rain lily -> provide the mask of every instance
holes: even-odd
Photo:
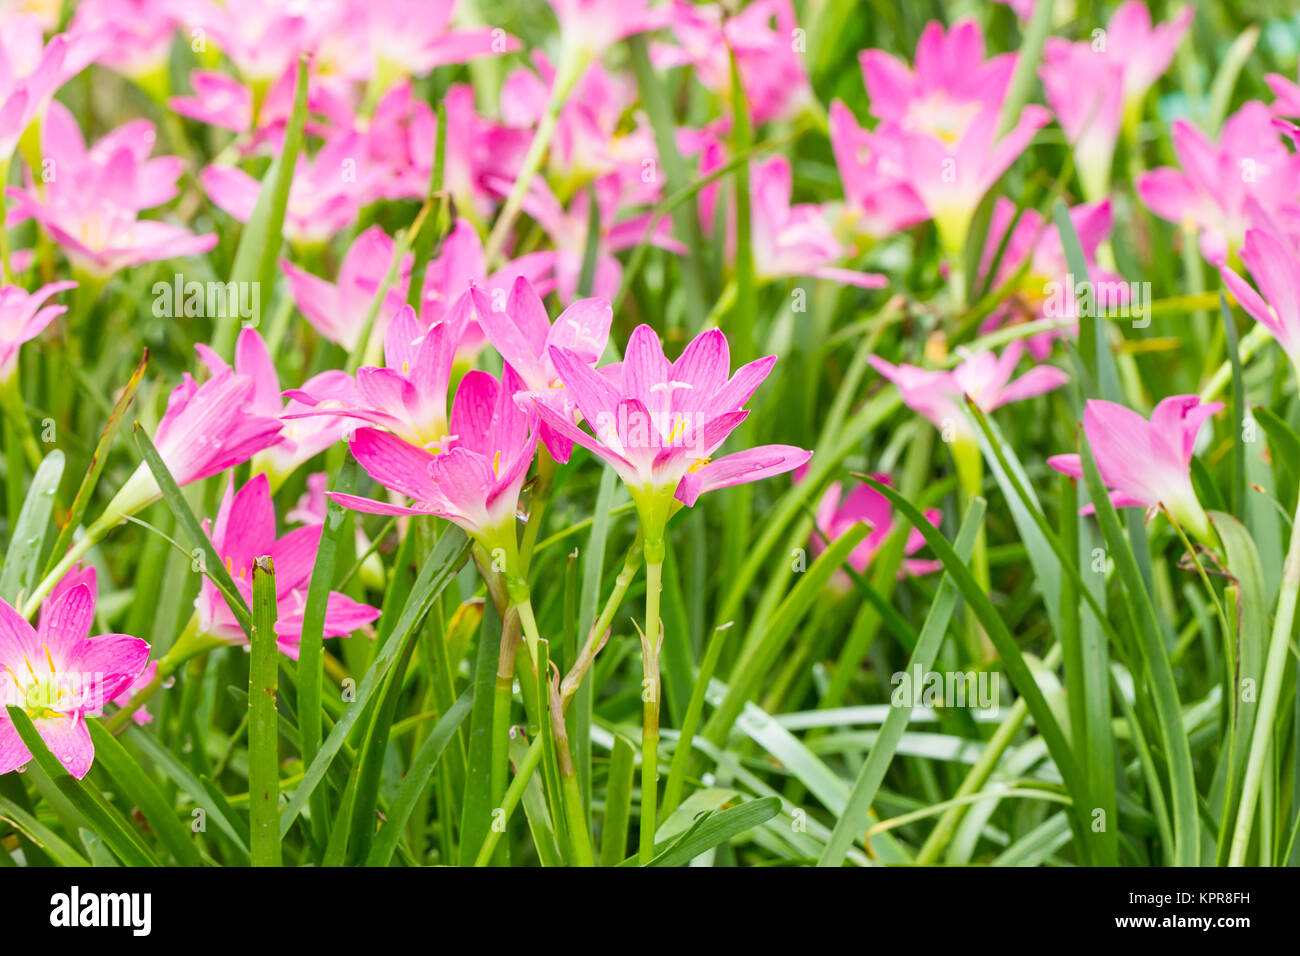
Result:
[[[508,574],[519,574],[516,532],[518,497],[536,449],[537,434],[531,413],[519,407],[513,398],[523,385],[507,364],[500,382],[489,373],[474,369],[464,376],[457,391],[450,418],[451,434],[432,451],[375,428],[358,428],[349,443],[353,456],[376,482],[415,501],[412,506],[394,505],[354,495],[330,493],[329,497],[349,508],[368,513],[394,515],[437,514],[459,525],[488,551],[502,550]]]
[[[299,466],[342,439],[354,422],[342,417],[301,414],[314,407],[292,398],[284,404],[274,364],[264,341],[255,328],[241,329],[236,343],[234,372],[238,375],[248,377],[255,385],[249,409],[257,415],[282,418],[283,424],[279,441],[256,453],[252,462],[253,473],[267,473],[276,487]],[[341,407],[356,403],[357,397],[354,381],[344,371],[327,370],[314,376],[304,383],[301,390],[312,396],[316,404],[334,403]],[[198,350],[204,363],[215,376],[230,370],[217,354],[205,345],[199,345]]]
[[[15,285],[0,285],[0,387],[8,382],[16,370],[20,346],[40,334],[52,320],[65,312],[68,307],[61,305],[44,305],[49,296],[74,288],[76,282],[64,281],[45,285],[32,294]]]
[[[322,529],[321,524],[299,527],[278,538],[269,482],[265,474],[256,475],[235,493],[232,479],[224,496],[215,523],[203,522],[216,551],[230,572],[238,590],[251,605],[253,563],[260,556],[270,556],[275,576],[277,607],[276,636],[279,649],[293,659],[297,659],[307,592]],[[196,604],[199,616],[198,633],[233,642],[244,641],[244,634],[221,594],[205,576]],[[379,618],[379,610],[357,602],[338,592],[330,592],[325,608],[324,637],[344,637]]]
[[[67,111],[56,104],[51,106],[43,143],[44,162],[54,177],[38,187],[29,174],[26,190],[8,189],[11,222],[33,217],[50,233],[75,267],[91,277],[102,279],[132,265],[207,252],[216,245],[216,234],[195,235],[184,228],[164,221],[139,219],[140,212],[168,201],[176,195],[176,182],[183,168],[176,157],[147,158],[156,140],[152,124],[140,119],[113,131],[87,150],[78,126]]]
[[[278,416],[268,414],[258,409],[258,382],[251,376],[223,366],[200,387],[188,373],[170,395],[166,409],[153,438],[154,445],[178,485],[182,486],[212,476],[246,461],[258,452],[280,442],[283,425]],[[110,503],[101,521],[118,521],[157,499],[161,494],[148,464],[142,463]]]
[[[1024,350],[1023,342],[1017,339],[1007,346],[999,357],[987,351],[965,357],[963,362],[951,370],[929,370],[906,364],[895,366],[875,355],[869,360],[879,373],[898,387],[903,401],[908,407],[927,418],[943,433],[945,440],[973,439],[974,435],[961,403],[963,396],[969,396],[982,411],[989,413],[1004,405],[1039,395],[1058,388],[1068,380],[1066,373],[1052,366],[1038,365],[1013,381],[1012,376]]]
[[[808,276],[827,279],[870,289],[883,288],[889,281],[883,276],[829,265],[852,254],[852,250],[844,248],[834,236],[821,206],[807,203],[791,205],[792,175],[789,160],[781,155],[755,165],[751,173],[753,255],[756,278],[769,280],[782,277]]]
[[[356,371],[356,401],[345,405],[326,396],[316,396],[305,388],[286,392],[287,396],[311,407],[304,415],[322,414],[356,418],[387,428],[402,440],[421,448],[437,446],[448,437],[447,394],[455,357],[455,349],[472,308],[469,292],[463,295],[447,321],[437,323],[426,331],[420,324],[409,305],[404,305],[390,321],[384,340],[385,367],[363,366]]]
[[[930,214],[909,181],[907,165],[896,140],[862,128],[846,105],[840,99],[831,103],[829,115],[829,136],[843,185],[848,210],[853,216],[855,230],[873,239],[883,238],[927,220]]]
[[[989,289],[1000,289],[1024,269],[1024,273],[1010,293],[1010,297],[991,314],[982,331],[1023,320],[1077,318],[1080,308],[1071,284],[1084,278],[1072,276],[1061,244],[1059,231],[1035,210],[1027,209],[1022,213],[1007,241],[995,274],[991,277]],[[1109,199],[1098,203],[1078,205],[1070,209],[1070,218],[1083,251],[1096,309],[1103,312],[1128,302],[1128,285],[1119,275],[1096,264],[1096,249],[1110,232],[1112,217]],[[1000,196],[994,206],[978,275],[986,277],[1014,217],[1015,203]],[[1042,361],[1062,332],[1052,331],[1030,337],[1026,342],[1033,358]]]
[[[125,707],[139,692],[152,685],[156,678],[158,669],[158,661],[151,661],[134,681],[127,685],[110,701],[119,707]],[[152,716],[143,705],[132,711],[130,719],[139,726],[144,726],[152,722]]]
[[[297,0],[185,0],[170,0],[170,6],[177,19],[198,32],[195,37],[211,41],[234,65],[243,78],[264,88],[277,79],[294,63],[300,54],[312,48],[314,38],[323,24],[342,14],[342,8],[332,0],[318,0],[319,9],[309,18],[307,5]]]
[[[171,0],[81,0],[69,28],[70,36],[86,35],[94,37],[98,47],[96,61],[101,64],[136,81],[147,89],[159,92],[167,88],[166,66],[173,36],[176,31],[176,22],[171,13]]]
[[[77,582],[52,594],[42,607],[37,629],[12,607],[0,599],[0,704],[21,706],[51,752],[71,775],[80,779],[87,774],[95,756],[85,718],[101,714],[104,705],[137,679],[148,663],[150,648],[144,640],[120,634],[90,635],[96,600],[93,573],[87,581],[82,574]],[[0,706],[0,774],[24,767],[32,758],[5,709]]]
[[[526,278],[521,277],[516,280],[502,310],[476,287],[472,293],[476,316],[487,338],[517,374],[525,392],[524,398],[541,397],[563,409],[571,420],[576,407],[564,386],[552,360],[550,350],[555,346],[569,349],[589,366],[594,366],[605,349],[612,317],[609,301],[597,298],[581,299],[568,306],[552,325],[540,296]],[[568,462],[572,449],[572,440],[543,420],[539,437],[555,461]]]
[[[884,121],[876,133],[896,140],[914,189],[934,220],[951,265],[955,265],[962,252],[972,216],[985,193],[1020,154],[1051,115],[1043,108],[1030,105],[1022,110],[1015,126],[1003,136],[998,135],[1002,104],[1016,57],[1010,53],[985,60],[983,37],[976,22],[968,19],[957,23],[947,33],[939,23],[928,24],[918,45],[914,71],[891,55],[878,50],[863,51],[861,63],[873,113]]]
[[[591,368],[583,355],[561,345],[549,348],[551,358],[567,392],[593,431],[578,428],[561,403],[538,397],[532,399],[543,420],[562,435],[593,452],[613,467],[627,486],[639,512],[647,544],[647,563],[657,560],[651,550],[657,541],[660,548],[667,519],[682,505],[692,506],[702,493],[787,472],[808,461],[811,451],[784,445],[762,445],[713,460],[712,455],[749,413],[742,407],[769,373],[777,357],[770,356],[745,364],[729,379],[730,358],[726,337],[718,328],[701,332],[673,363],[667,360],[654,329],[642,324],[632,332],[621,368],[615,375]]]
[[[847,562],[859,575],[865,572],[894,530],[894,518],[889,500],[869,485],[859,483],[845,496],[841,482],[833,482],[828,487],[815,510],[816,529],[809,542],[814,555],[820,555],[828,545],[861,521],[867,523],[872,530],[849,554]],[[940,569],[942,565],[939,561],[909,558],[903,560],[898,576],[928,574]],[[911,528],[905,544],[905,554],[910,556],[925,546],[925,538],[918,529]],[[850,577],[840,569],[833,579],[836,589],[845,593],[852,587]],[[943,515],[938,509],[930,509],[924,514],[931,524],[938,525]],[[872,477],[884,484],[893,486],[889,475],[873,473]]]
[[[1162,506],[1184,529],[1206,543],[1215,541],[1209,520],[1194,492],[1190,469],[1195,443],[1203,422],[1223,408],[1222,402],[1204,403],[1196,395],[1180,395],[1163,399],[1153,410],[1150,421],[1121,405],[1097,399],[1087,401],[1082,427],[1096,461],[1099,474],[1110,491],[1109,498],[1116,507],[1142,507],[1151,510]],[[1075,453],[1049,457],[1048,464],[1058,471],[1076,479],[1083,478],[1081,457]]]
[[[1271,108],[1277,115],[1287,117],[1295,117],[1300,116],[1300,84],[1276,73],[1270,73],[1265,76],[1265,81],[1273,92],[1276,98]]]
[[[550,0],[560,26],[563,56],[573,58],[583,65],[600,58],[607,49],[629,36],[664,26],[668,19],[666,8],[652,8],[650,0]]]
[[[375,181],[373,172],[364,161],[363,143],[359,133],[344,131],[327,140],[314,158],[299,156],[291,186],[284,224],[284,234],[292,242],[308,246],[323,245],[354,222]],[[260,182],[242,169],[224,164],[211,164],[199,175],[202,186],[214,203],[234,219],[245,223],[251,218],[261,186]]]
[[[1116,10],[1103,34],[1092,41],[1075,43],[1049,36],[1039,71],[1047,98],[1074,150],[1086,196],[1091,200],[1101,199],[1108,191],[1111,163],[1121,124],[1135,126],[1145,94],[1169,65],[1195,11],[1186,5],[1172,21],[1153,27],[1146,3],[1129,0]]]
[[[37,17],[19,16],[4,19],[0,31],[0,164],[7,166],[24,132],[45,110],[57,89],[73,75],[68,66],[68,38],[61,34],[45,43],[42,25]]]
[[[670,25],[679,46],[661,45],[654,49],[654,62],[660,69],[690,64],[702,84],[714,93],[729,98],[731,82],[730,53],[734,55],[745,98],[755,124],[792,117],[813,100],[812,89],[793,36],[798,27],[791,0],[756,0],[732,16],[724,16],[722,6],[713,4],[696,5],[685,0],[673,0]]]
[[[1135,184],[1139,197],[1158,217],[1197,228],[1202,256],[1213,265],[1223,265],[1239,248],[1257,210],[1286,226],[1289,233],[1300,234],[1294,224],[1300,221],[1300,205],[1294,184],[1300,179],[1300,156],[1291,153],[1280,141],[1269,110],[1263,103],[1251,101],[1226,119],[1216,145],[1185,119],[1173,122],[1172,139],[1182,170],[1163,167],[1141,175]]]
[[[1261,227],[1247,230],[1240,257],[1259,288],[1259,293],[1237,273],[1226,265],[1219,268],[1225,284],[1244,310],[1268,330],[1283,348],[1295,368],[1300,369],[1300,266],[1293,248],[1275,234]]]

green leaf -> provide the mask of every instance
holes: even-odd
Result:
[[[0,572],[0,598],[11,604],[16,603],[19,593],[29,593],[35,585],[39,559],[45,542],[55,495],[63,472],[65,460],[63,453],[55,448],[42,461],[35,474],[11,532],[3,568]]]
[[[738,806],[702,815],[689,830],[661,850],[661,844],[656,845],[657,855],[646,865],[652,867],[669,867],[684,866],[696,857],[774,818],[780,811],[781,804],[779,798],[770,796],[746,802]],[[623,861],[620,866],[632,866],[636,864],[636,856]]]
[[[244,225],[232,267],[230,281],[256,287],[268,294],[275,280],[286,212],[298,154],[302,146],[308,99],[308,70],[305,57],[297,63],[293,110],[287,122],[282,150],[272,162],[265,175],[250,220]],[[219,318],[212,340],[214,351],[228,362],[232,360],[239,320],[237,311]]]
[[[0,819],[9,823],[29,840],[47,853],[58,865],[66,867],[88,867],[90,863],[71,846],[33,816],[7,798],[0,797]]]
[[[855,838],[865,830],[868,813],[911,717],[912,701],[892,707],[864,764],[859,773],[826,847],[818,862],[819,866],[840,866]],[[917,644],[907,664],[908,671],[928,672],[933,665],[958,599],[958,589],[950,576],[945,575],[924,622]],[[982,500],[976,499],[968,510],[959,530],[954,549],[961,560],[969,561],[977,530],[982,522],[985,509]]]
[[[279,651],[275,629],[277,610],[274,567],[269,556],[255,558],[252,571],[253,624],[249,670],[248,731],[250,850],[252,866],[280,866],[282,855],[279,827],[279,733],[276,697],[278,691]]]

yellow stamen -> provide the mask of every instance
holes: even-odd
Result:
[[[493,464],[494,477],[495,476],[499,478],[499,470],[501,454],[500,449],[495,454]]]
[[[50,671],[53,676],[56,672],[56,668],[49,649],[47,645],[42,644]]]
[[[691,473],[695,472],[702,468],[711,462],[711,458],[706,457],[697,459],[688,467],[687,471]]]

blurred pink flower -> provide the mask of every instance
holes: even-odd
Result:
[[[981,327],[982,333],[1016,321],[1044,318],[1069,319],[1078,317],[1079,309],[1073,289],[1083,284],[1085,277],[1072,275],[1061,244],[1059,231],[1035,210],[1026,208],[1016,222],[988,288],[1000,289],[1023,269],[1028,269],[1004,302],[999,305]],[[1094,295],[1093,304],[1100,312],[1124,305],[1128,298],[1128,285],[1119,274],[1101,268],[1095,260],[1096,250],[1110,232],[1112,219],[1110,200],[1071,207],[1070,218],[1083,251]],[[1015,216],[1015,202],[999,196],[993,207],[987,239],[976,277],[985,278]],[[1064,331],[1044,332],[1026,339],[1029,351],[1035,360],[1043,361],[1051,350],[1052,343],[1063,335]]]
[[[891,137],[882,137],[861,127],[845,104],[837,99],[831,103],[829,115],[829,135],[842,182],[848,210],[854,217],[854,229],[874,239],[884,238],[929,219],[930,213],[911,185],[905,157],[900,155],[900,143]]]
[[[1194,225],[1199,233],[1201,254],[1213,265],[1221,265],[1239,248],[1254,217],[1261,214],[1280,223],[1290,237],[1300,236],[1300,203],[1295,186],[1300,179],[1300,156],[1291,153],[1281,142],[1267,106],[1252,100],[1226,119],[1216,145],[1187,120],[1173,122],[1172,139],[1182,170],[1162,167],[1140,175],[1135,185],[1140,198],[1155,214],[1172,223]]]
[[[63,281],[44,285],[32,294],[16,285],[0,285],[0,387],[8,382],[16,370],[20,346],[41,333],[53,319],[67,311],[64,305],[44,305],[49,296],[77,287],[75,282]]]
[[[149,82],[153,77],[161,76],[161,88],[165,88],[167,62],[177,25],[172,13],[172,0],[81,0],[69,27],[69,36],[91,36],[97,44],[96,62],[137,81]]]
[[[1013,381],[1012,376],[1024,350],[1023,342],[1015,339],[997,356],[987,350],[965,357],[961,364],[950,370],[931,370],[905,364],[895,366],[874,355],[869,360],[880,374],[898,387],[904,404],[929,420],[947,436],[973,438],[973,433],[963,406],[963,396],[969,396],[982,411],[989,413],[1006,404],[1037,396],[1059,387],[1069,380],[1066,373],[1050,365],[1037,365]]]
[[[1228,289],[1244,310],[1266,328],[1282,347],[1296,369],[1300,369],[1300,263],[1293,247],[1281,238],[1263,228],[1248,229],[1239,257],[1259,288],[1259,293],[1228,265],[1220,266],[1221,275]]]
[[[269,482],[265,474],[258,474],[235,493],[233,479],[229,483],[214,524],[205,519],[204,528],[242,596],[251,606],[253,565],[257,557],[270,556],[275,577],[277,605],[276,633],[279,650],[297,660],[307,593],[322,530],[322,525],[303,526],[278,538]],[[225,599],[205,575],[196,604],[199,616],[199,632],[233,642],[242,642],[246,639]],[[345,637],[380,617],[380,610],[357,602],[338,592],[329,592],[324,619],[324,637]]]
[[[12,157],[22,135],[32,123],[42,116],[57,89],[86,65],[69,56],[70,39],[63,33],[54,37],[46,44],[41,20],[33,16],[7,16],[0,24],[0,163],[7,163]]]
[[[732,16],[725,16],[722,6],[715,4],[695,4],[682,0],[673,0],[669,7],[670,26],[678,45],[658,44],[653,49],[655,65],[661,69],[689,65],[704,86],[719,96],[730,98],[731,76],[729,49],[734,57],[753,123],[759,124],[777,119],[791,119],[814,100],[811,87],[798,47],[796,32],[798,26],[791,0],[756,0]]]
[[[1163,399],[1153,410],[1150,421],[1123,406],[1103,400],[1089,400],[1084,411],[1084,432],[1095,458],[1100,476],[1110,490],[1110,499],[1116,507],[1142,507],[1153,510],[1161,505],[1190,533],[1205,541],[1214,540],[1209,521],[1196,495],[1189,470],[1197,437],[1204,421],[1224,408],[1221,403],[1203,403],[1196,395],[1180,395]],[[1059,472],[1080,480],[1083,476],[1082,463],[1077,453],[1049,457],[1048,464]],[[1091,504],[1080,511],[1092,512]]]
[[[864,574],[895,528],[892,507],[887,498],[866,484],[857,484],[845,496],[841,482],[833,482],[828,487],[815,510],[816,529],[810,539],[810,547],[814,555],[822,554],[828,543],[833,542],[856,524],[865,522],[872,530],[849,554],[847,562],[858,574]],[[936,560],[921,560],[908,557],[903,560],[898,576],[929,574],[941,569],[942,563]],[[917,528],[909,531],[904,552],[909,557],[925,546],[925,538]],[[846,591],[851,587],[850,577],[841,570],[836,572],[836,587]],[[924,516],[937,527],[943,515],[938,509],[929,509]],[[872,474],[873,478],[887,485],[893,485],[888,475]]]
[[[74,778],[83,779],[93,763],[94,749],[85,718],[99,715],[106,703],[135,681],[147,664],[150,648],[145,641],[119,633],[90,636],[96,600],[93,571],[76,573],[71,584],[56,590],[42,604],[38,627],[34,629],[14,608],[0,599],[0,775],[22,768],[32,759],[10,718],[6,706],[22,707],[51,753]]]
[[[45,164],[39,188],[28,171],[26,190],[8,189],[7,196],[15,202],[9,213],[11,223],[32,217],[50,233],[75,267],[95,277],[106,277],[124,268],[148,262],[204,253],[216,246],[216,234],[196,235],[173,223],[138,218],[140,212],[168,202],[175,196],[183,165],[177,157],[148,158],[156,140],[153,125],[145,120],[128,121],[87,149],[77,123],[63,106],[52,103],[45,125],[42,146]]]
[[[1129,0],[1116,9],[1106,29],[1091,41],[1073,43],[1051,36],[1046,42],[1040,74],[1047,98],[1074,150],[1085,193],[1090,200],[1098,200],[1108,192],[1113,153],[1122,122],[1136,123],[1144,95],[1169,65],[1194,15],[1194,8],[1185,5],[1172,21],[1153,27],[1146,3]]]
[[[559,22],[563,55],[586,61],[599,59],[610,47],[631,35],[660,28],[667,24],[669,11],[664,7],[652,8],[652,0],[549,0]]]

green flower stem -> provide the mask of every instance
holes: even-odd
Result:
[[[566,48],[562,53],[548,104],[535,132],[519,173],[493,227],[485,246],[485,260],[490,268],[502,251],[511,228],[521,209],[524,198],[540,168],[558,124],[559,114],[568,95],[590,61],[590,54],[577,48]]]
[[[530,564],[546,509],[554,490],[554,480],[558,466],[544,445],[538,447],[538,471],[533,490],[529,516],[525,526],[520,547],[520,566],[527,568]]]
[[[1277,612],[1274,621],[1265,669],[1229,857],[1229,866],[1244,866],[1249,845],[1266,762],[1271,748],[1274,723],[1278,708],[1297,602],[1297,595],[1300,590],[1300,529],[1293,523],[1291,537],[1285,562]],[[1300,522],[1300,503],[1297,504],[1296,522]]]
[[[550,702],[551,720],[556,747],[558,767],[561,778],[564,804],[574,864],[581,867],[594,867],[595,863],[579,780],[573,760],[557,685],[550,684]]]
[[[543,735],[535,736],[517,770],[500,804],[504,820],[508,820],[522,797],[524,790],[540,762],[543,752]],[[494,827],[489,829],[474,863],[474,867],[484,867],[491,860],[504,829]]]
[[[129,702],[104,720],[104,727],[114,734],[123,727],[133,714],[146,704],[163,684],[187,662],[217,647],[223,646],[228,642],[199,631],[199,618],[197,610],[191,617],[184,630],[159,662],[154,678],[134,695]]]
[[[983,483],[983,459],[978,446],[973,438],[960,432],[951,446],[961,497],[961,510],[964,517],[975,497],[981,496]],[[977,531],[971,558],[971,572],[985,594],[990,594],[990,579],[985,528],[982,523]],[[972,661],[978,661],[994,656],[995,652],[987,636],[980,627],[974,615],[967,611],[966,618],[967,649]]]
[[[11,254],[10,239],[7,223],[7,200],[5,194],[5,190],[8,179],[11,159],[0,160],[0,282],[7,284],[12,282],[14,278],[11,270],[10,259]]]
[[[44,457],[32,431],[19,385],[19,376],[16,366],[15,370],[8,380],[0,384],[0,403],[5,414],[9,419],[31,467],[37,468]],[[6,232],[0,223],[0,237]]]
[[[657,781],[660,704],[659,652],[660,648],[660,596],[665,545],[662,539],[646,542],[645,549],[647,582],[645,631],[642,638],[643,660],[643,677],[642,688],[643,716],[641,786],[641,807],[639,837],[639,863],[644,866],[653,858],[656,827]]]
[[[560,685],[560,706],[565,709],[580,687],[584,678],[594,661],[617,612],[643,560],[644,552],[639,534],[625,556],[624,566],[617,577],[611,593],[590,631],[586,642]]]
[[[508,756],[510,721],[515,663],[519,635],[517,614],[508,614],[502,630],[498,667],[494,686],[490,780],[491,793],[494,800],[499,801],[504,795],[508,782],[509,761]]]

